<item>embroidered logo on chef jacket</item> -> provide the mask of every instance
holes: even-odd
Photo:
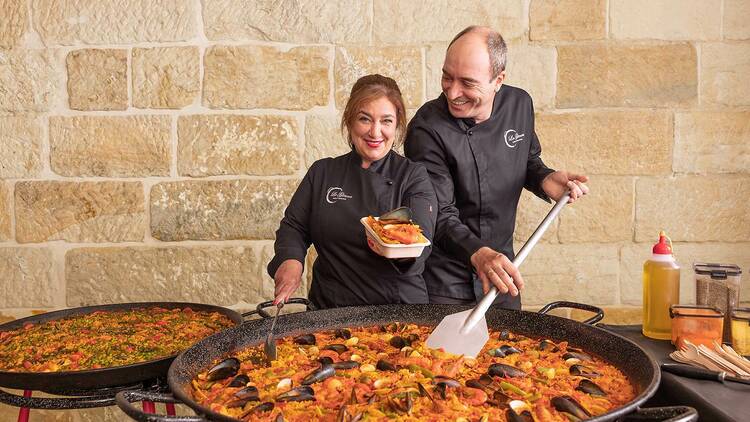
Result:
[[[343,200],[351,199],[353,197],[345,193],[342,188],[338,187],[331,187],[327,189],[326,197],[326,201],[332,204],[338,201]]]
[[[504,132],[504,140],[506,145],[511,148],[515,148],[516,144],[524,140],[524,134],[518,134],[516,130],[511,129]]]

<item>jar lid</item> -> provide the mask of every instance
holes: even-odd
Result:
[[[693,267],[695,273],[703,275],[710,275],[712,279],[725,279],[729,276],[739,276],[742,272],[739,266],[732,264],[701,263],[694,263]]]
[[[724,318],[724,313],[718,308],[710,306],[696,305],[680,305],[676,304],[670,306],[669,312],[670,318],[681,317],[719,318]]]

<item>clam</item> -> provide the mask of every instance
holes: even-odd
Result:
[[[576,388],[576,390],[584,392],[593,396],[603,396],[603,397],[607,396],[606,392],[600,388],[597,384],[592,381],[588,379],[582,379]]]
[[[601,376],[601,374],[590,368],[583,365],[573,364],[569,369],[570,374],[576,376],[580,376],[588,378],[597,378]]]
[[[378,370],[385,371],[395,371],[397,370],[396,366],[386,360],[382,359],[376,363],[376,367]]]
[[[236,358],[228,358],[219,363],[213,367],[208,371],[206,379],[209,381],[215,381],[223,379],[236,375],[239,369],[240,365],[240,361]]]
[[[314,391],[311,387],[307,385],[303,385],[292,389],[288,391],[277,396],[276,399],[278,401],[284,402],[305,401],[314,400]]]
[[[315,345],[316,343],[316,339],[314,335],[312,334],[303,334],[299,336],[298,336],[293,339],[294,344],[307,345]]]
[[[579,419],[586,419],[592,416],[588,411],[579,404],[576,400],[569,396],[560,396],[554,397],[551,401],[551,403],[556,410],[562,413],[567,414]]]
[[[489,366],[487,373],[491,376],[506,377],[523,377],[527,376],[526,372],[512,366],[500,363],[496,363]]]
[[[305,377],[301,382],[302,385],[308,385],[320,382],[336,374],[333,365],[322,364],[321,367],[312,372]]]
[[[379,217],[379,221],[384,224],[389,224],[410,223],[413,218],[412,211],[407,207],[400,207],[393,210],[387,212],[383,214]]]
[[[323,350],[331,350],[336,352],[340,354],[344,352],[348,351],[348,347],[346,345],[342,344],[330,344],[323,347]]]
[[[244,386],[250,381],[248,376],[244,374],[240,374],[235,377],[227,386],[230,387],[242,387]]]
[[[345,340],[351,338],[351,331],[348,329],[337,329],[335,330],[334,331],[334,335],[336,338],[340,338]]]

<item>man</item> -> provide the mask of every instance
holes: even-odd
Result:
[[[423,105],[409,124],[405,146],[406,157],[426,165],[437,194],[439,210],[433,251],[426,264],[424,275],[431,303],[473,304],[494,285],[501,294],[496,303],[508,308],[520,309],[519,290],[523,288],[523,278],[511,261],[514,257],[513,238],[517,205],[522,189],[526,188],[544,200],[559,199],[567,189],[571,191],[570,203],[589,191],[585,184],[588,177],[550,169],[542,162],[540,145],[534,130],[534,114],[532,100],[525,91],[503,84],[507,48],[500,34],[488,28],[472,26],[459,33],[448,47],[442,72],[442,95]]]

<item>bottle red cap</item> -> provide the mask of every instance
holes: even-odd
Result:
[[[661,231],[659,235],[659,242],[653,246],[652,251],[654,254],[667,255],[672,255],[672,248],[671,241],[666,235],[664,231]]]

